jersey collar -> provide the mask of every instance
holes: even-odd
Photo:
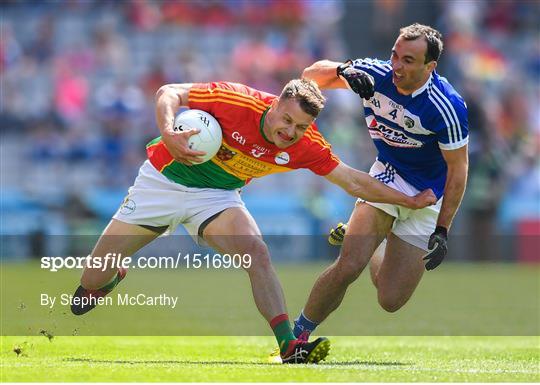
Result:
[[[263,129],[265,118],[270,108],[270,105],[263,113],[260,120],[260,123],[259,127],[261,135],[262,135],[263,139],[269,143],[274,144],[274,143],[269,140],[266,136]]]
[[[411,98],[412,96],[413,98],[420,94],[424,91],[426,90],[432,79],[432,74],[430,74],[430,76],[424,85],[421,86],[421,87],[411,94]]]

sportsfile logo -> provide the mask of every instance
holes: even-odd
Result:
[[[105,271],[109,269],[176,269],[180,268],[193,269],[245,269],[250,267],[252,262],[251,255],[247,254],[216,254],[188,253],[184,254],[180,252],[174,257],[170,257],[162,256],[158,257],[152,256],[134,259],[130,257],[122,257],[122,253],[115,253],[111,252],[100,258],[89,255],[85,256],[69,256],[65,257],[51,256],[42,257],[40,267],[51,272],[56,272],[63,269],[80,269],[87,268]]]

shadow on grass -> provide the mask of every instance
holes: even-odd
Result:
[[[241,361],[201,361],[179,360],[104,360],[84,358],[67,358],[63,361],[72,362],[103,363],[106,364],[132,365],[147,364],[168,364],[191,365],[245,365],[272,366],[279,365],[281,364],[272,363]],[[317,365],[322,366],[399,366],[405,366],[412,365],[412,363],[407,363],[391,361],[344,361],[340,362],[322,362]]]

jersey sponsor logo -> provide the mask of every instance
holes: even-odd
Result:
[[[422,142],[415,139],[409,137],[404,133],[398,130],[388,127],[383,124],[379,123],[374,117],[369,125],[369,131],[371,138],[375,140],[378,139],[382,140],[389,145],[394,147],[411,148],[419,148],[423,146]]]
[[[269,161],[253,157],[251,153],[247,152],[237,151],[226,143],[223,143],[218,156],[214,157],[211,161],[228,173],[242,180],[260,177],[269,174],[290,171],[291,169],[283,165],[279,165]]]
[[[388,104],[389,104],[391,108],[401,111],[403,110],[403,106],[396,103],[393,100],[389,99],[388,100]]]
[[[253,148],[251,151],[251,155],[256,158],[260,158],[263,155],[270,152],[270,150],[264,147],[257,144],[253,144]]]
[[[266,151],[259,151],[256,149],[252,149],[251,151],[251,155],[255,157],[255,158],[259,158],[266,153],[264,152]]]
[[[283,165],[289,163],[290,159],[290,157],[288,153],[286,152],[280,152],[275,156],[275,160],[276,164]]]
[[[229,160],[233,158],[237,153],[229,149],[223,145],[222,145],[218,151],[218,152],[216,155],[218,158],[219,159],[224,162]]]
[[[246,140],[238,131],[234,131],[232,134],[232,137],[234,140],[242,145],[244,145],[246,144]]]

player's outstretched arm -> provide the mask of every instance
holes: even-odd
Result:
[[[342,188],[351,195],[373,202],[397,204],[408,208],[419,209],[436,203],[437,199],[432,190],[428,189],[412,197],[406,195],[386,185],[364,172],[359,171],[341,162],[333,171],[326,175],[326,179]]]
[[[337,75],[337,68],[344,63],[327,60],[321,60],[304,69],[302,74],[302,78],[313,80],[317,83],[320,89],[335,89],[342,88],[344,89],[348,88],[344,80],[340,79]]]
[[[162,139],[169,151],[176,161],[180,162],[187,165],[191,165],[194,163],[199,163],[203,160],[199,157],[206,154],[204,152],[191,150],[188,145],[188,140],[191,135],[197,134],[199,130],[195,129],[178,132],[174,132],[174,121],[175,115],[179,108],[188,106],[188,97],[192,84],[185,83],[183,84],[168,84],[160,87],[156,94],[156,122],[161,133]]]

